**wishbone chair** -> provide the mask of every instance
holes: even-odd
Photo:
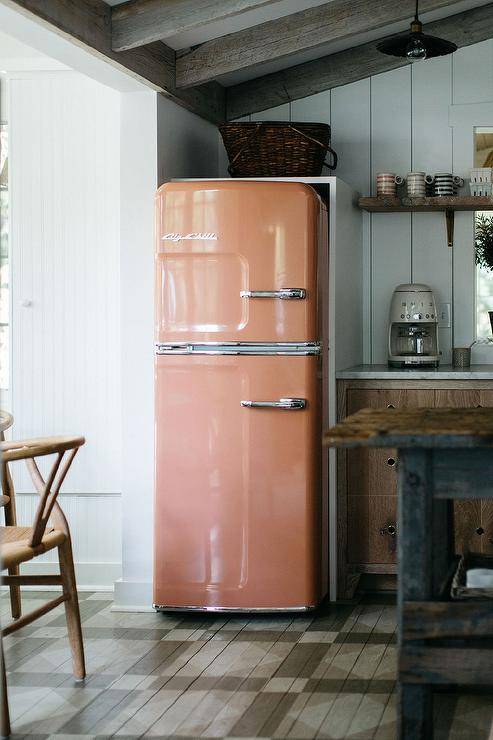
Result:
[[[0,442],[0,450],[3,482],[10,478],[8,465],[24,459],[39,497],[39,501],[32,527],[6,526],[0,528],[0,561],[2,570],[8,570],[9,574],[2,577],[3,582],[9,586],[36,585],[62,585],[62,594],[29,613],[23,615],[3,628],[3,635],[8,635],[27,625],[64,602],[69,640],[72,656],[74,678],[81,680],[85,677],[85,662],[71,540],[69,526],[57,499],[62,484],[79,448],[85,441],[83,437],[52,437],[10,442]],[[28,575],[12,574],[12,569],[54,548],[58,550],[60,574]],[[0,719],[0,735],[9,736],[10,728],[3,656],[0,645],[0,687],[2,715]],[[45,480],[35,459],[52,455],[55,457]]]

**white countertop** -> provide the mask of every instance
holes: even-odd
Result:
[[[340,371],[336,375],[337,379],[400,380],[493,380],[493,364],[482,364],[472,365],[468,368],[455,368],[450,365],[442,365],[436,369],[429,368],[413,369],[390,368],[383,365],[359,365]]]

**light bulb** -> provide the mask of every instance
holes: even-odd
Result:
[[[418,61],[426,59],[426,48],[422,40],[419,38],[413,37],[409,42],[405,49],[406,57],[411,61]]]

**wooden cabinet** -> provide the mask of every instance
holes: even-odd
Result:
[[[347,452],[346,458],[347,502],[348,515],[347,522],[347,562],[352,565],[387,564],[396,564],[397,508],[397,460],[396,451],[392,449],[359,448]],[[376,389],[348,389],[347,394],[347,415],[352,414],[363,408],[385,408],[428,407],[434,404],[434,392],[428,390]]]
[[[358,448],[338,452],[338,550],[339,594],[340,598],[352,596],[361,574],[372,574],[372,578],[381,580],[396,572],[397,514],[397,459],[395,449]],[[493,406],[493,380],[476,383],[472,381],[408,381],[405,388],[399,381],[339,381],[339,399],[340,419],[363,408],[464,407]],[[466,548],[479,552],[493,553],[493,503],[482,501],[455,502],[455,539],[457,552],[461,552]]]

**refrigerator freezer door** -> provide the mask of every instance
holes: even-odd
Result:
[[[156,310],[156,341],[163,343],[184,341],[221,342],[235,341],[266,342],[313,341],[318,340],[317,313],[317,236],[321,204],[314,190],[302,183],[270,182],[241,182],[232,180],[219,182],[188,182],[166,183],[157,193]]]
[[[320,531],[321,527],[320,434],[319,406],[317,396],[317,369],[321,359],[316,357],[226,356],[156,356],[156,402],[157,406],[154,599],[156,606],[211,609],[297,609],[315,606],[320,599]]]

